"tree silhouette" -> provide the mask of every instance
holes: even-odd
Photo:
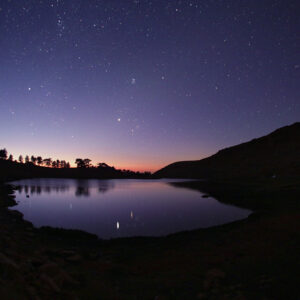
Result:
[[[37,159],[37,163],[40,167],[43,163],[43,160],[41,156],[38,156]]]
[[[10,154],[8,160],[13,161],[13,156],[14,155]]]
[[[77,168],[84,168],[85,166],[83,160],[84,159],[78,158],[75,160],[75,164],[77,165]]]
[[[70,168],[70,164],[64,160],[61,160],[60,163],[60,168]]]
[[[47,158],[43,160],[43,161],[47,167],[50,167],[52,162],[52,159],[51,158]]]
[[[20,155],[18,160],[19,160],[20,163],[23,163],[24,162],[23,157],[24,156]]]
[[[98,168],[110,168],[109,165],[108,165],[105,163],[98,163]]]
[[[56,167],[59,168],[61,167],[60,162],[61,161],[57,159],[56,162]]]
[[[32,155],[31,158],[31,162],[34,164],[36,164],[37,158],[36,157]]]
[[[29,163],[30,159],[29,161],[29,156],[27,154],[25,157],[25,163]]]
[[[87,168],[91,167],[91,163],[90,165],[91,160],[86,158],[86,159],[83,160],[85,167],[86,168]]]
[[[0,159],[7,159],[7,151],[4,147],[4,149],[0,149]]]
[[[87,168],[91,167],[91,163],[90,165],[91,160],[86,158],[86,159],[77,158],[75,162],[75,163],[77,166],[77,168]]]

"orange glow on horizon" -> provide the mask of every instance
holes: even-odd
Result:
[[[32,154],[34,157],[41,156],[43,159],[51,157],[53,162],[58,159],[63,160],[70,163],[70,167],[76,168],[75,162],[76,158],[90,158],[92,166],[97,166],[99,162],[103,162],[118,169],[122,170],[124,169],[136,172],[149,172],[153,173],[170,164],[177,161],[188,160],[198,160],[208,156],[206,155],[195,155],[195,154],[188,156],[183,157],[183,155],[178,156],[168,157],[162,155],[161,157],[155,156],[147,157],[144,155],[135,157],[122,155],[119,157],[115,155],[109,158],[107,154],[101,155],[102,157],[101,159],[97,159],[100,155],[80,154],[74,156],[74,153],[62,152],[60,155],[60,151],[53,151],[53,155],[49,154],[50,151],[45,152],[44,149],[35,149],[35,151],[30,151],[29,148],[15,151],[9,151],[14,150],[13,147],[7,147],[8,154],[13,154],[14,159],[18,160],[19,155],[22,154],[24,160],[27,153],[28,153],[30,159]]]
[[[109,164],[107,165],[112,166],[116,168],[116,169],[125,170],[123,169],[128,170],[136,172],[141,172],[141,173],[145,172],[149,172],[153,173],[164,167],[166,165],[154,167],[152,166],[144,166],[144,167],[140,165],[133,166],[125,165],[119,165]],[[76,164],[74,163],[70,163],[71,168],[76,168]],[[97,164],[93,165],[95,164],[92,163],[93,166],[97,166]]]
[[[115,167],[117,169],[124,169],[137,172],[137,171],[142,172],[150,172],[152,173],[160,169],[168,164],[169,162],[163,163],[165,162],[160,162],[159,164],[155,163],[147,163],[149,164],[141,163],[135,163],[120,161],[113,161],[108,159],[107,161],[103,160],[99,160],[93,156],[91,159],[91,164],[96,167],[99,162],[104,162],[111,166]],[[41,153],[41,155],[37,152],[34,151],[28,154],[30,160],[32,155],[36,157],[40,156],[44,159],[48,158],[52,158],[52,161],[60,160],[64,160],[70,163],[70,168],[76,168],[75,159],[76,161],[77,155],[76,157],[69,155],[52,155]],[[23,156],[23,160],[29,151],[8,151],[8,154],[13,154],[14,160],[18,160],[20,154]],[[21,154],[22,152],[26,154]],[[81,157],[84,159],[85,157]]]

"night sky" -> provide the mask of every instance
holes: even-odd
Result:
[[[167,164],[179,160],[201,159],[221,149],[268,133],[278,128],[300,120],[300,79],[299,1],[237,0],[220,1],[108,0],[104,1],[74,0],[39,1],[27,0],[0,0],[0,148],[4,147],[17,158],[20,154],[37,155],[68,160],[73,164],[76,157],[91,158],[93,163],[104,162],[119,168],[154,171]]]

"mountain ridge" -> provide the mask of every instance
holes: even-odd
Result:
[[[225,148],[210,156],[200,160],[175,162],[155,172],[154,176],[159,177],[182,178],[213,179],[215,180],[251,178],[262,179],[272,177],[295,177],[299,178],[300,174],[300,121],[280,128],[264,136],[230,147]]]

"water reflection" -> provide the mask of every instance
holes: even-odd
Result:
[[[101,238],[137,236],[159,236],[184,230],[213,226],[241,219],[249,215],[250,211],[223,204],[211,197],[202,199],[202,193],[194,190],[183,188],[178,188],[168,184],[169,180],[86,180],[64,179],[32,179],[19,181],[14,183],[18,190],[16,197],[18,205],[13,208],[22,212],[25,219],[30,221],[37,226],[50,226],[85,230],[96,234]]]
[[[69,190],[69,186],[67,185],[61,186],[57,186],[31,185],[24,184],[22,185],[16,185],[15,187],[19,194],[22,194],[23,192],[28,195],[30,194],[31,195],[37,194],[38,195],[44,193],[45,193],[49,194],[54,192],[57,193],[63,193]]]
[[[84,180],[78,179],[80,180],[73,180],[68,183],[70,184],[57,184],[57,180],[54,184],[48,185],[47,180],[43,181],[40,181],[38,185],[34,185],[25,183],[21,184],[15,186],[19,194],[25,193],[27,195],[33,195],[50,194],[55,193],[57,194],[62,193],[66,193],[70,191],[70,186],[75,187],[75,191],[74,195],[77,197],[90,197],[90,187],[89,180]],[[108,180],[102,181],[100,180],[98,183],[98,193],[103,194],[107,192],[115,187],[114,183]]]
[[[114,182],[112,181],[99,181],[98,186],[98,192],[101,193],[105,193],[109,190],[114,188],[115,186]]]
[[[82,196],[89,197],[90,195],[89,191],[89,187],[77,186],[75,194],[77,196]]]

